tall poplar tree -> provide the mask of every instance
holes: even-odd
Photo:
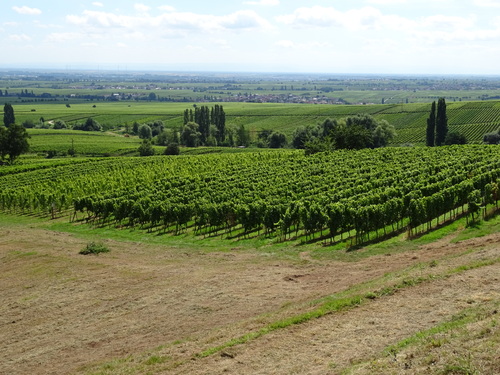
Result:
[[[443,145],[448,131],[448,121],[446,113],[446,105],[445,98],[440,98],[437,105],[436,126],[436,132],[435,145],[439,146]]]
[[[15,117],[13,108],[11,104],[7,103],[4,106],[4,116],[3,121],[6,128],[7,126],[7,128],[11,125],[15,123]]]
[[[426,138],[426,145],[430,147],[434,146],[435,144],[435,140],[436,118],[436,104],[435,100],[432,104],[429,118],[427,119]]]

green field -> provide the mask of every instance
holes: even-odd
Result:
[[[367,105],[361,106],[293,104],[249,103],[224,103],[227,126],[243,126],[250,131],[252,141],[256,142],[258,132],[264,129],[283,131],[291,139],[292,132],[299,126],[315,125],[329,118],[339,119],[361,113],[368,113],[379,119],[384,119],[395,126],[397,133],[392,145],[410,144],[424,145],[426,120],[429,115],[430,104]],[[64,104],[14,104],[14,108],[17,122],[32,120],[36,125],[42,117],[46,122],[51,123],[56,120],[64,120],[69,126],[83,122],[90,116],[107,128],[120,129],[135,122],[144,123],[160,120],[170,129],[179,129],[182,125],[184,109],[193,108],[193,103],[121,102],[90,104],[72,104],[69,108]],[[80,148],[80,152],[87,155],[118,154],[127,154],[133,147],[138,148],[138,140],[112,136],[105,138],[104,132],[100,138],[92,137],[95,143],[81,132],[61,131],[38,131],[30,130],[34,152],[45,152],[54,147],[59,151],[67,151],[72,138]],[[484,134],[496,130],[500,127],[500,101],[484,101],[480,102],[449,102],[447,108],[449,129],[458,131],[464,134],[470,143],[480,143]],[[105,151],[101,146],[109,145],[109,150]]]

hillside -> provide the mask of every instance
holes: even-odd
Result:
[[[0,354],[0,372],[13,375],[32,374],[213,374],[298,373],[347,374],[400,373],[425,374],[462,373],[491,374],[500,372],[498,311],[500,298],[500,273],[498,248],[500,221],[495,219],[465,230],[462,222],[409,242],[404,236],[352,252],[324,252],[321,245],[295,247],[257,246],[253,243],[219,243],[216,247],[183,243],[182,238],[169,242],[145,238],[140,234],[112,232],[103,229],[81,232],[62,220],[51,223],[32,218],[19,218],[0,216],[0,286],[3,302],[0,308],[0,330],[4,348]],[[111,249],[111,253],[85,257],[77,253],[91,240],[101,240]]]
[[[279,130],[290,136],[297,127],[317,124],[327,118],[340,118],[361,113],[368,113],[379,119],[384,119],[395,126],[397,135],[393,142],[394,145],[409,144],[421,145],[425,143],[425,127],[431,104],[410,103],[406,104],[366,105],[333,105],[246,103],[224,103],[227,125],[238,126],[242,125],[251,132],[252,139],[256,140],[258,132],[264,129]],[[18,123],[28,120],[37,123],[41,117],[46,121],[64,120],[69,126],[91,117],[108,128],[124,127],[127,123],[130,127],[135,121],[142,123],[158,120],[162,120],[167,128],[178,129],[182,126],[182,113],[187,108],[193,108],[191,103],[136,103],[119,102],[115,103],[83,104],[73,104],[69,108],[62,104],[16,104],[14,107]],[[448,102],[447,112],[450,130],[455,130],[465,134],[469,142],[481,142],[483,135],[500,127],[500,101],[486,101],[464,102]]]

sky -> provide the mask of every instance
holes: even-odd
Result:
[[[500,75],[500,0],[234,0],[230,1],[214,0],[138,0],[70,0],[2,0],[0,11],[0,68],[32,68],[126,70],[281,72],[376,74],[433,74]]]

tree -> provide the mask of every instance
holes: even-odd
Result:
[[[332,135],[333,140],[334,148],[339,149],[356,149],[369,148],[373,147],[373,136],[371,131],[363,126],[358,124],[347,126],[339,126],[337,130]]]
[[[245,128],[243,124],[241,124],[237,130],[237,145],[240,146],[248,147],[250,143],[250,135],[249,131]]]
[[[10,125],[15,123],[15,119],[14,110],[11,104],[7,103],[4,106],[4,119],[3,117],[4,126],[8,128]]]
[[[30,128],[34,128],[35,126],[34,121],[32,119],[28,119],[24,121],[23,120],[22,126],[27,129]]]
[[[226,133],[225,125],[225,121],[226,119],[224,110],[222,105],[215,105],[215,107],[212,107],[211,114],[211,124],[215,125],[216,129],[217,127],[217,131],[216,138],[218,143],[222,143],[225,139]]]
[[[152,156],[155,154],[155,150],[153,147],[150,139],[144,139],[138,149],[140,156]]]
[[[188,122],[183,128],[182,130],[181,137],[183,144],[188,147],[196,147],[200,145],[200,142],[201,134],[199,131],[199,127],[197,123],[192,122]]]
[[[164,152],[164,155],[179,155],[180,153],[180,149],[178,144],[176,143],[169,143]]]
[[[29,145],[28,140],[29,136],[25,128],[20,125],[12,124],[7,129],[3,128],[0,128],[0,156],[2,160],[8,155],[9,157],[9,163],[13,164],[20,155],[29,151]]]
[[[92,131],[101,131],[102,129],[101,125],[96,121],[93,118],[89,117],[84,124],[78,124],[74,125],[73,129],[75,130]]]
[[[286,137],[283,133],[279,132],[273,132],[269,138],[269,147],[272,148],[283,148],[286,144]]]
[[[321,130],[320,132],[322,137],[326,137],[330,135],[338,125],[337,120],[328,118],[320,125]]]
[[[62,120],[57,120],[54,122],[53,129],[66,129],[67,127],[66,123]]]
[[[139,131],[140,124],[139,123],[135,121],[133,124],[132,129],[132,133],[135,135],[137,135]]]
[[[145,124],[144,124],[140,126],[138,132],[139,138],[144,139],[151,139],[152,137],[152,130],[150,126]]]
[[[462,134],[456,131],[450,131],[446,136],[445,141],[445,145],[455,145],[453,144],[460,145],[467,144],[467,140],[465,136]]]
[[[163,146],[167,146],[173,137],[171,133],[173,133],[170,131],[164,130],[159,134],[157,136],[155,142],[155,144]]]
[[[437,147],[443,145],[448,131],[448,121],[446,113],[446,103],[444,98],[440,98],[437,105],[436,126],[436,134],[435,143]]]
[[[311,142],[312,141],[319,136],[319,130],[315,127],[309,125],[303,128],[303,126],[296,128],[292,136],[292,144],[294,148],[299,149],[304,149],[307,142]]]
[[[163,121],[159,120],[157,120],[155,121],[147,124],[149,125],[152,131],[152,136],[154,137],[158,135],[163,131],[165,127]]]
[[[487,144],[499,144],[500,142],[500,133],[499,131],[496,131],[485,134],[483,137],[483,142]]]
[[[379,120],[373,132],[373,146],[376,148],[381,147],[385,147],[393,139],[396,134],[394,126],[390,124],[385,120]]]
[[[435,144],[435,140],[436,120],[436,102],[434,101],[431,106],[431,110],[429,118],[427,119],[426,138],[426,145],[432,148]]]

